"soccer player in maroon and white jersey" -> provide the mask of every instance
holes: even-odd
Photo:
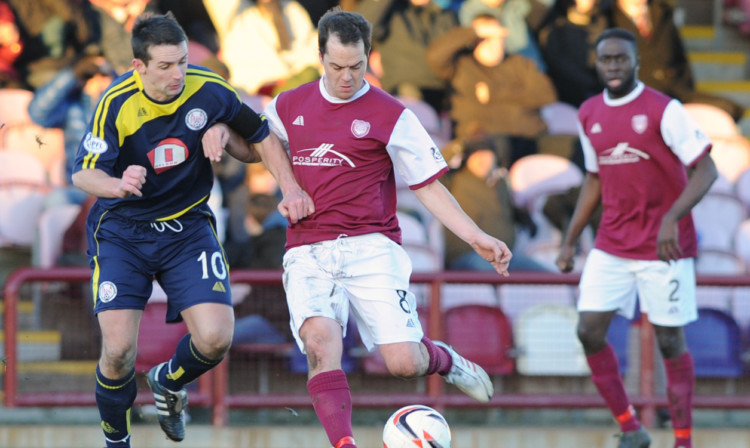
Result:
[[[425,338],[417,314],[414,294],[408,290],[412,264],[400,244],[401,234],[396,216],[395,168],[425,206],[448,228],[468,243],[501,274],[506,276],[511,253],[506,244],[482,231],[464,212],[437,178],[448,170],[445,160],[414,114],[382,90],[371,86],[364,80],[371,43],[371,26],[361,15],[334,9],[325,14],[319,22],[319,54],[325,73],[322,79],[280,94],[265,110],[271,128],[288,148],[296,179],[315,204],[315,213],[288,227],[287,250],[284,260],[284,281],[293,333],[301,350],[307,354],[309,372],[307,385],[316,412],[334,448],[350,448],[355,446],[351,425],[351,396],[346,376],[341,367],[342,339],[350,313],[355,317],[362,340],[369,349],[379,348],[389,371],[397,377],[410,378],[437,373],[476,400],[488,402],[494,390],[485,370],[459,355],[446,344]]]
[[[597,72],[606,87],[604,92],[584,102],[579,111],[579,127],[587,172],[575,211],[565,236],[557,262],[562,272],[572,271],[576,243],[591,214],[600,201],[604,209],[594,248],[588,256],[580,282],[578,337],[583,345],[594,383],[621,427],[620,448],[644,448],[650,446],[650,437],[640,424],[625,392],[616,356],[605,338],[615,312],[633,318],[637,292],[641,307],[654,327],[659,347],[665,361],[670,412],[675,436],[675,448],[691,448],[692,402],[694,379],[693,360],[686,346],[683,326],[697,319],[694,257],[697,252],[697,238],[690,211],[708,190],[718,174],[709,152],[712,144],[688,116],[679,102],[645,86],[636,78],[639,61],[634,36],[628,31],[614,28],[601,34],[597,42]]]

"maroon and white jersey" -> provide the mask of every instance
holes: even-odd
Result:
[[[264,111],[272,129],[287,147],[297,181],[312,198],[316,210],[313,215],[287,229],[287,248],[333,239],[343,234],[353,236],[379,232],[400,244],[401,234],[396,216],[396,191],[394,167],[410,188],[417,189],[433,181],[449,169],[436,145],[414,114],[395,99],[383,91],[367,84],[349,100],[342,100],[328,95],[322,79],[279,94]]]
[[[657,234],[663,217],[684,189],[688,180],[685,166],[692,166],[710,151],[711,143],[687,114],[680,102],[639,83],[628,96],[616,99],[609,98],[606,91],[584,102],[579,109],[579,130],[587,172],[598,173],[601,183],[603,211],[601,222],[596,236],[595,247],[608,253],[630,259],[657,260]],[[695,257],[697,253],[697,239],[691,213],[679,220],[679,241],[684,257]]]

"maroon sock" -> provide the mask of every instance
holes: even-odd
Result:
[[[351,421],[352,411],[352,403],[350,391],[344,370],[336,370],[318,374],[309,380],[307,385],[314,409],[329,438],[330,443],[337,448],[355,448]],[[348,440],[341,440],[348,437]]]
[[[600,394],[620,425],[622,431],[625,432],[636,430],[641,426],[638,420],[626,394],[623,382],[619,372],[619,366],[616,355],[611,345],[609,343],[604,349],[586,358],[592,373],[592,379]]]
[[[421,341],[426,347],[429,357],[429,363],[426,375],[437,373],[441,375],[445,375],[448,374],[452,366],[452,357],[446,350],[434,344],[433,341],[426,337],[423,337]]]
[[[665,359],[665,364],[667,379],[667,391],[672,424],[676,440],[675,447],[691,448],[692,410],[692,399],[695,379],[693,359],[690,353],[687,352],[677,357],[670,359]]]

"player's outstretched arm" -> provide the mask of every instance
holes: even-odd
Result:
[[[598,174],[587,173],[581,188],[574,212],[566,231],[556,263],[561,272],[570,272],[574,266],[573,261],[576,251],[575,247],[582,232],[601,200],[601,184]]]
[[[216,123],[204,132],[202,139],[202,145],[205,156],[213,162],[220,162],[224,151],[228,153],[236,159],[246,163],[253,163],[261,161],[260,157],[255,150],[253,146],[227,125],[223,123]]]
[[[512,257],[512,253],[505,243],[489,235],[479,228],[476,224],[463,210],[449,191],[437,180],[415,191],[417,197],[436,218],[451,231],[471,246],[479,255],[492,264],[496,271],[501,275],[508,276],[508,265]]]
[[[136,165],[130,165],[126,169],[121,178],[112,177],[100,169],[86,169],[75,172],[72,177],[73,184],[78,188],[94,196],[104,198],[126,198],[132,195],[140,197],[142,196],[141,188],[146,182],[147,171],[145,167]]]
[[[298,183],[294,175],[289,157],[281,142],[272,130],[264,140],[253,145],[255,150],[261,157],[265,165],[277,181],[283,196],[278,208],[281,214],[289,219],[291,223],[296,223],[315,212],[315,208],[311,198]]]
[[[250,143],[227,125],[222,123],[216,123],[206,131],[202,139],[204,154],[212,161],[217,162],[221,160],[221,155],[225,150],[233,157],[241,161],[248,163],[263,161],[276,180],[282,192],[283,197],[278,207],[279,211],[293,223],[297,222],[313,213],[314,207],[312,200],[309,196],[299,185],[294,176],[289,158],[277,136],[272,131],[263,141],[256,143]]]

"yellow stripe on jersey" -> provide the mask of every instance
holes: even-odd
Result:
[[[216,82],[229,90],[234,91],[238,99],[241,100],[240,95],[234,89],[224,78],[217,74],[213,72],[206,70],[195,68],[190,68],[186,71],[188,75],[197,75],[207,77],[212,79],[212,82]]]
[[[238,101],[242,101],[239,95],[223,78],[208,71],[191,68],[187,70],[186,83],[185,88],[178,98],[166,104],[161,104],[146,100],[142,95],[133,95],[126,100],[121,107],[116,120],[116,126],[119,132],[119,146],[123,143],[125,138],[136,133],[145,123],[159,117],[175,114],[177,110],[207,83],[211,82],[219,84],[234,92],[237,97]],[[142,82],[138,73],[134,71],[134,76],[138,82]]]
[[[241,103],[241,96],[220,76],[210,71],[196,68],[188,68],[186,78],[186,85],[181,95],[173,101],[167,104],[161,104],[153,102],[140,95],[131,95],[125,100],[116,113],[115,125],[118,132],[118,145],[122,145],[126,137],[135,134],[145,123],[159,117],[173,114],[195,93],[206,83],[216,83],[232,91]],[[143,91],[143,84],[140,74],[134,70],[130,76],[108,90],[98,105],[94,115],[92,134],[96,137],[106,140],[105,135],[105,125],[112,101],[124,94],[128,94],[134,90]],[[89,153],[84,157],[83,169],[93,169],[100,154]]]
[[[192,204],[186,208],[178,212],[168,216],[156,219],[156,221],[166,221],[178,218],[186,213],[194,207],[204,202],[208,199],[209,195],[206,195],[196,202]]]
[[[113,99],[120,95],[128,93],[139,88],[138,84],[133,81],[132,77],[129,77],[107,90],[97,106],[92,121],[92,134],[96,137],[104,139],[104,127],[109,109],[109,106]],[[100,154],[98,153],[89,152],[84,158],[82,169],[94,169]]]

